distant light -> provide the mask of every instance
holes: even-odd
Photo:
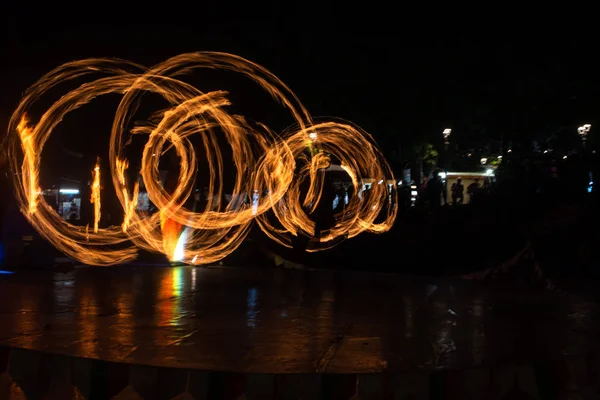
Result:
[[[444,129],[443,134],[444,139],[444,143],[446,146],[449,145],[449,137],[451,133],[451,129]]]
[[[501,159],[504,157],[500,155],[496,158]]]
[[[472,155],[472,153],[468,153],[468,157],[471,157]]]
[[[566,154],[564,157],[563,155],[563,159],[567,159],[567,158]]]
[[[506,152],[511,153],[513,151],[510,149]]]
[[[315,141],[317,138],[317,134],[316,132],[313,132],[309,133],[309,138],[313,141]]]
[[[485,158],[481,158],[480,160],[481,164],[485,165],[487,163],[488,159],[484,157]]]
[[[59,192],[63,194],[79,194],[79,190],[77,189],[60,189]]]
[[[7,274],[13,274],[13,272],[12,271],[0,270],[0,275]]]
[[[445,172],[440,172],[439,175],[442,179],[445,179],[446,177],[447,176]]]
[[[591,126],[590,124],[586,124],[582,126],[581,126],[578,128],[577,129],[578,133],[584,138],[584,140],[591,128]]]
[[[418,194],[418,192],[414,190],[412,191],[411,192],[411,196],[417,196]]]
[[[385,181],[383,179],[379,181],[378,184],[381,184]]]
[[[548,153],[548,150],[544,150],[544,154]]]

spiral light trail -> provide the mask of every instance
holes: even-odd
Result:
[[[365,231],[381,233],[390,229],[396,217],[396,185],[374,185],[368,198],[360,197],[363,179],[389,182],[394,179],[390,168],[370,135],[348,121],[334,120],[314,122],[309,113],[290,89],[274,75],[262,67],[238,56],[213,52],[198,52],[179,55],[149,69],[124,60],[90,59],[67,63],[46,74],[27,91],[11,118],[4,148],[13,174],[16,197],[23,213],[37,231],[63,253],[85,264],[102,266],[123,263],[135,259],[138,248],[165,254],[170,260],[193,264],[213,263],[227,256],[242,243],[254,220],[268,237],[285,246],[292,246],[293,237],[301,235],[309,238],[307,252],[324,250]],[[39,176],[42,150],[53,131],[66,115],[98,97],[117,93],[122,96],[114,118],[110,137],[108,162],[115,193],[124,211],[122,226],[101,227],[100,166],[98,161],[93,173],[91,201],[94,205],[94,229],[69,224],[41,195]],[[293,119],[295,128],[277,135],[264,125],[227,112],[230,102],[225,91],[203,92],[181,79],[198,67],[234,72],[250,78],[286,110]],[[325,177],[324,168],[330,166],[332,157],[337,159],[352,181],[353,193],[343,211],[335,215],[331,228],[317,232],[312,215],[320,201]],[[232,198],[246,196],[251,203],[224,202],[223,157],[218,140],[222,135],[231,147],[236,176],[233,183]],[[159,111],[142,126],[128,127],[146,92],[160,95],[170,106]],[[170,149],[178,155],[180,172],[174,189],[168,189],[160,183],[159,160]],[[207,205],[202,211],[188,205],[193,198],[199,159],[209,164]],[[59,98],[34,123],[32,108],[42,97],[61,84],[86,81]],[[142,179],[128,179],[130,163],[124,153],[131,136],[147,136],[139,170],[132,171]],[[142,215],[136,209],[141,184],[146,188],[149,198],[159,211],[150,215]],[[203,143],[195,147],[190,140],[193,135]]]

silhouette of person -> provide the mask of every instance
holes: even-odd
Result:
[[[427,197],[432,208],[437,208],[441,206],[441,202],[443,189],[443,184],[438,171],[434,171],[433,176],[428,182],[427,187]]]
[[[325,174],[320,198],[313,214],[315,223],[315,236],[320,238],[321,231],[331,228],[333,224],[333,214],[334,216],[333,203],[336,195],[332,180],[323,172],[321,173]]]
[[[464,200],[464,186],[462,183],[462,179],[458,178],[456,182],[452,184],[451,190],[452,192],[452,199],[453,205],[462,204]]]
[[[479,191],[480,188],[479,179],[475,179],[473,183],[470,184],[467,188],[467,192],[469,195],[469,201],[471,204]]]

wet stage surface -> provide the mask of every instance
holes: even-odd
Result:
[[[468,368],[584,354],[596,349],[600,331],[597,305],[589,302],[552,293],[523,289],[491,288],[470,282],[416,278],[395,275],[270,269],[114,267],[110,268],[82,268],[69,273],[20,273],[0,276],[0,345],[113,361],[161,366],[260,373],[309,373],[313,372],[356,373]]]

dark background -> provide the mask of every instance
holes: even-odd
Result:
[[[598,36],[593,25],[583,22],[542,18],[514,21],[489,10],[484,14],[463,12],[456,16],[441,12],[437,18],[430,16],[433,3],[418,11],[383,3],[297,5],[221,3],[217,6],[164,4],[110,5],[102,3],[61,10],[55,8],[39,9],[31,5],[7,6],[1,26],[0,122],[3,126],[23,91],[45,72],[66,61],[89,57],[119,57],[150,65],[182,52],[208,50],[236,53],[265,66],[290,86],[314,116],[336,116],[353,121],[372,133],[388,155],[402,146],[407,147],[424,140],[440,145],[443,127],[453,127],[453,141],[464,148],[475,147],[488,140],[525,141],[563,131],[574,133],[577,126],[588,122],[594,126],[600,103],[596,43]],[[79,144],[72,140],[72,147],[88,146],[97,136],[99,146],[106,139],[95,131]]]

